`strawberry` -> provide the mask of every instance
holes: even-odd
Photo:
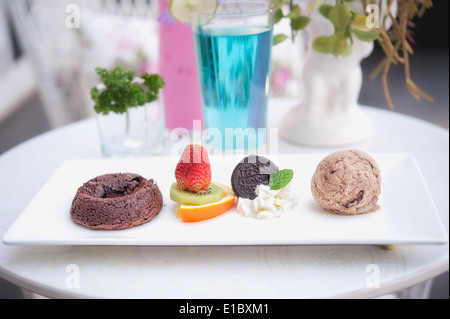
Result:
[[[176,167],[175,174],[178,188],[182,190],[188,190],[194,192],[199,192],[207,190],[211,182],[211,168],[208,154],[206,150],[203,146],[195,144],[186,146],[182,154]]]

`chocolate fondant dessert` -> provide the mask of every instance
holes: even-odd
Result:
[[[140,225],[150,221],[159,213],[163,205],[162,195],[158,187],[152,179],[148,180],[137,174],[125,173],[117,173],[115,174],[108,174],[96,177],[83,184],[78,190],[73,200],[70,213],[72,220],[76,223],[87,227],[91,229],[114,230],[124,229]]]

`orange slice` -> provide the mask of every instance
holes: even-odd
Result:
[[[180,204],[177,216],[178,215],[183,222],[196,222],[210,219],[218,216],[226,212],[232,208],[236,197],[233,191],[230,187],[223,185],[215,183],[217,185],[221,187],[224,191],[222,197],[219,201],[202,205],[196,205]]]

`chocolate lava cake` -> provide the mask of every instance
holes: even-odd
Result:
[[[70,213],[72,220],[76,223],[97,230],[116,230],[125,229],[143,224],[152,220],[160,211],[163,205],[162,195],[159,188],[152,179],[148,180],[137,174],[127,173],[118,173],[114,174],[108,174],[96,177],[83,184],[78,190],[73,200]]]

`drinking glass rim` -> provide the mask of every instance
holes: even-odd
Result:
[[[270,1],[249,1],[229,0],[225,0],[221,3],[217,5],[219,6],[224,3],[229,3],[244,4],[242,3],[251,4],[266,4],[268,8],[241,13],[207,13],[199,11],[191,10],[192,13],[199,15],[214,17],[223,17],[244,16],[248,16],[261,14],[269,12],[275,8],[275,5]]]

